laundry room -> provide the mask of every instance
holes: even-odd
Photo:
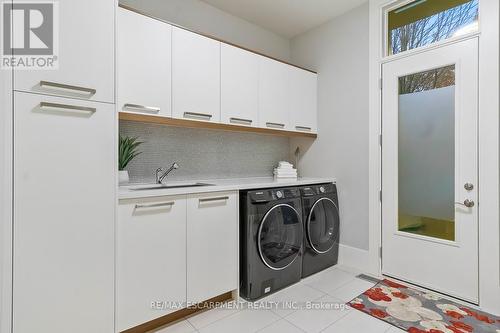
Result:
[[[1,3],[0,68],[0,136],[0,333],[234,333],[366,332],[375,333],[500,333],[500,106],[500,4],[498,0],[251,0],[6,0]]]

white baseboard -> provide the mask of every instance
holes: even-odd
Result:
[[[354,268],[362,272],[369,272],[369,252],[370,251],[352,247],[347,245],[339,244],[339,264],[350,267]]]

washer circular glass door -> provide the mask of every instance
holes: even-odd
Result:
[[[321,254],[328,252],[334,245],[337,240],[339,225],[339,215],[337,206],[330,198],[320,198],[313,204],[307,220],[306,231],[308,242],[311,247],[316,253]]]
[[[260,256],[265,265],[274,270],[281,270],[287,267],[299,256],[303,239],[303,228],[300,215],[295,208],[287,204],[280,204],[271,208],[265,215],[260,224],[257,236],[257,244]]]

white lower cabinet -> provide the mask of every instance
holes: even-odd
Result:
[[[131,328],[181,309],[174,307],[189,302],[199,302],[238,289],[238,191],[198,194],[121,200],[119,204],[117,225],[116,300],[116,327],[118,332]]]
[[[116,148],[114,133],[116,120],[114,105],[26,93],[14,92],[14,171],[13,292],[13,333],[49,332],[54,333],[83,333],[96,332],[109,333],[114,331],[114,280],[115,196],[116,182],[114,177],[116,168],[114,152]]]
[[[117,229],[117,282],[116,311],[117,331],[122,331],[178,310],[170,306],[179,303],[185,303],[186,299],[186,196],[175,196],[144,199],[123,200],[119,203]]]
[[[238,288],[238,192],[216,192],[188,196],[187,209],[187,302],[194,302],[203,301]]]

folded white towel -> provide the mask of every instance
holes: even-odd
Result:
[[[274,173],[274,174],[283,175],[296,175],[297,173],[297,171],[296,170],[292,171],[279,171],[275,170]]]
[[[285,169],[275,168],[274,171],[276,173],[296,173],[297,171],[298,170],[291,168],[293,169]]]
[[[293,165],[292,164],[285,161],[282,161],[278,163],[278,168],[288,169],[292,169],[293,167]]]
[[[277,180],[289,180],[296,179],[299,177],[295,176],[275,176],[274,178]]]

